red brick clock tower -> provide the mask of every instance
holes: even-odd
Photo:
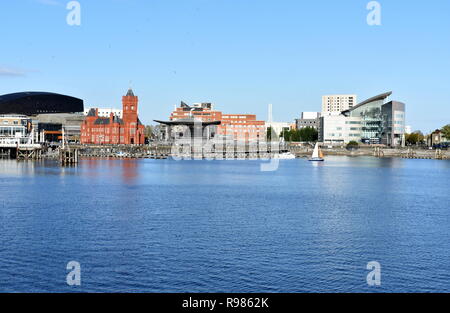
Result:
[[[144,135],[142,130],[143,126],[139,124],[140,122],[138,118],[138,97],[134,95],[132,89],[130,88],[127,93],[122,99],[123,107],[123,114],[124,132],[123,136],[125,144],[144,144]]]

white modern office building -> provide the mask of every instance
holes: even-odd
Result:
[[[321,130],[319,133],[319,140],[325,143],[347,143],[351,141],[356,141],[368,144],[383,144],[389,146],[399,146],[404,142],[405,128],[405,104],[397,101],[389,101],[392,92],[387,92],[366,100],[347,110],[340,112],[331,112],[321,117]]]
[[[121,109],[105,108],[98,108],[98,116],[101,117],[105,117],[109,118],[111,113],[116,116],[120,118],[122,118],[123,113]],[[93,108],[88,108],[84,110],[84,115],[87,116],[90,111]]]
[[[326,115],[332,113],[339,113],[343,111],[349,110],[357,104],[357,95],[351,94],[344,94],[340,95],[328,95],[322,96],[322,115]]]
[[[337,113],[335,114],[326,115],[321,118],[322,129],[321,127],[321,132],[319,135],[319,140],[325,143],[332,144],[345,144],[351,141],[361,141],[361,117],[350,117]]]

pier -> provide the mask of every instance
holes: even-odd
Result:
[[[0,142],[0,158],[5,158],[21,160],[32,160],[41,159],[43,155],[42,148],[41,144],[23,143],[19,140],[11,139],[2,139]]]

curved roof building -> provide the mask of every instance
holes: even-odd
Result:
[[[43,114],[68,113],[84,112],[84,105],[83,100],[68,96],[54,93],[42,92],[22,92],[20,93],[16,93],[0,96],[0,114],[18,114],[30,116],[34,115]]]

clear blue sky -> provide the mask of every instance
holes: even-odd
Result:
[[[81,27],[66,25],[66,0],[15,0],[0,2],[0,94],[32,90],[57,92],[83,98],[86,106],[121,107],[121,97],[131,84],[140,101],[141,120],[149,124],[154,119],[165,119],[180,100],[187,102],[214,102],[219,110],[230,113],[256,113],[259,119],[267,119],[267,105],[273,102],[274,120],[291,121],[303,111],[320,111],[321,95],[333,93],[356,93],[361,100],[386,91],[394,91],[393,99],[407,103],[407,124],[427,132],[450,122],[450,0],[415,1],[407,0],[380,0],[382,8],[382,26],[368,26],[366,22],[368,0],[291,0],[81,0]]]

